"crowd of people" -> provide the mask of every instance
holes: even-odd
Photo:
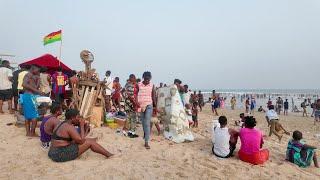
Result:
[[[232,157],[239,137],[240,138],[241,144],[238,154],[240,160],[256,165],[265,163],[269,158],[269,150],[263,148],[264,140],[262,131],[256,128],[255,127],[257,123],[254,114],[256,103],[255,98],[247,98],[245,102],[245,113],[240,113],[240,120],[235,121],[235,125],[241,128],[239,131],[228,127],[228,119],[224,116],[220,116],[217,123],[213,123],[213,138],[212,140],[213,144],[212,151],[214,155],[220,158],[227,158]],[[316,151],[317,147],[307,145],[302,139],[302,133],[299,131],[293,131],[292,138],[288,143],[286,155],[286,160],[295,164],[301,167],[305,167],[310,166],[313,160],[315,167],[319,168]],[[284,102],[280,97],[276,100],[276,105],[273,105],[270,99],[267,105],[268,110],[264,110],[262,106],[259,107],[258,112],[266,113],[265,115],[269,129],[269,138],[273,134],[278,137],[280,143],[284,134],[290,135],[290,132],[285,129],[280,122],[279,115],[284,107],[284,116],[288,115],[289,104],[287,98]],[[222,107],[220,105],[223,98],[220,98],[218,94],[213,91],[212,96],[212,110],[215,115],[218,115],[217,109]],[[319,114],[320,100],[316,100],[312,106],[314,109],[313,115],[316,117],[314,122],[319,121]],[[235,96],[230,99],[231,109],[235,110],[236,101]],[[308,103],[306,99],[303,103]],[[305,107],[302,103],[301,107]]]
[[[0,70],[0,113],[3,113],[2,104],[7,101],[9,112],[13,114],[15,110],[21,110],[25,118],[26,137],[39,137],[36,133],[37,122],[41,119],[40,132],[41,147],[48,149],[48,157],[56,162],[62,162],[74,160],[89,149],[108,158],[114,155],[97,143],[97,139],[87,137],[91,130],[90,125],[79,114],[78,110],[68,105],[68,90],[72,90],[73,85],[77,80],[76,71],[69,75],[64,74],[61,68],[50,74],[47,69],[33,65],[13,72],[8,61],[3,61]],[[103,82],[105,89],[104,95],[106,112],[122,112],[126,119],[123,130],[128,137],[133,138],[139,137],[136,133],[138,121],[142,124],[144,144],[145,149],[150,149],[150,137],[153,124],[157,129],[159,135],[161,131],[161,119],[157,118],[158,111],[157,106],[158,89],[168,85],[161,83],[158,87],[152,83],[152,73],[147,71],[143,73],[141,81],[134,74],[130,74],[124,87],[121,86],[119,77],[111,78],[111,71],[106,71]],[[240,149],[238,153],[240,160],[253,164],[262,164],[269,159],[269,151],[263,148],[264,141],[262,132],[255,127],[257,123],[254,114],[256,107],[255,98],[248,98],[245,102],[245,113],[240,114],[240,120],[235,122],[240,127],[239,131],[229,128],[226,116],[220,116],[217,125],[213,127],[214,141],[212,151],[215,156],[222,158],[232,157],[239,138],[241,143]],[[180,95],[190,127],[198,128],[199,114],[205,105],[204,96],[201,91],[192,92],[186,84],[182,84],[181,80],[175,79],[173,83]],[[315,167],[319,167],[315,151],[316,147],[305,144],[300,131],[294,131],[288,145],[286,156],[287,160],[302,167],[308,167],[313,160]],[[270,128],[269,137],[273,134],[277,136],[281,142],[283,134],[291,135],[280,123],[279,115],[284,107],[284,115],[288,115],[288,101],[278,98],[275,107],[270,101],[266,112],[261,106],[257,111],[266,113],[266,119]],[[38,95],[49,97],[53,100],[49,115],[40,115],[38,106],[35,99]],[[218,109],[224,109],[226,98],[220,97],[213,89],[212,96],[209,100],[214,114],[219,115]],[[306,100],[301,105],[302,109],[310,105],[314,110],[315,122],[319,121],[320,111],[320,99],[311,104]],[[234,110],[236,105],[236,97],[230,99],[231,109]],[[65,119],[60,119],[63,113]],[[18,101],[21,105],[20,109]]]

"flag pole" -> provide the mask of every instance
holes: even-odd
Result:
[[[59,68],[61,64],[61,58],[62,44],[62,31],[61,33],[61,38],[60,42],[59,55],[59,60],[58,58],[59,64]]]

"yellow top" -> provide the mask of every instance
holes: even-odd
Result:
[[[19,73],[18,76],[18,90],[23,90],[22,83],[23,85],[23,80],[25,76],[28,72],[29,71],[23,71]]]

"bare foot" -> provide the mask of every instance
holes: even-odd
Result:
[[[150,145],[149,147],[148,143],[145,143],[145,147],[147,150],[150,149]]]
[[[118,157],[114,155],[115,154],[109,153],[107,157],[108,159],[112,157]]]

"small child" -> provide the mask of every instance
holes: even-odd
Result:
[[[186,104],[185,107],[185,109],[187,117],[189,124],[189,128],[194,125],[193,119],[192,116],[192,111],[190,105],[191,104]]]
[[[288,142],[288,145],[286,155],[286,160],[287,160],[299,166],[300,167],[306,167],[310,166],[312,160],[313,160],[315,167],[319,168],[319,165],[317,160],[317,156],[315,151],[316,147],[305,144],[302,140],[302,133],[299,131],[295,131],[294,130],[292,138],[294,138]]]
[[[240,116],[240,120],[235,121],[236,126],[244,127],[245,117],[244,113],[241,113]]]
[[[194,123],[193,127],[197,128],[198,126],[198,111],[199,113],[198,106],[198,102],[194,102],[192,108],[192,119]]]

